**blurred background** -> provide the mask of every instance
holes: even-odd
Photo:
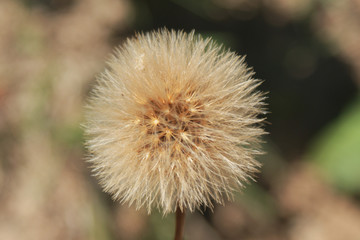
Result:
[[[84,160],[83,131],[79,126],[83,119],[83,104],[97,73],[101,72],[112,49],[137,31],[146,31],[163,27],[196,31],[204,36],[212,36],[216,41],[246,57],[248,64],[254,68],[257,78],[266,80],[260,88],[268,92],[268,121],[264,147],[267,154],[258,158],[264,165],[256,183],[249,184],[244,192],[236,195],[235,202],[216,207],[213,213],[208,211],[186,215],[185,239],[298,240],[360,240],[360,232],[360,0],[354,0],[144,0],[0,0],[0,240],[46,240],[53,239],[100,240],[172,239],[174,231],[174,215],[163,217],[156,211],[151,215],[113,202],[110,197],[102,192]]]

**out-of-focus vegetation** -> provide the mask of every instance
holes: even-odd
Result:
[[[325,129],[312,146],[313,151],[309,157],[312,160],[318,165],[318,169],[334,184],[338,187],[351,193],[360,193],[360,130],[360,99],[357,97],[352,105],[347,109]]]
[[[360,238],[360,112],[359,97],[360,75],[360,0],[329,1],[325,0],[205,0],[198,1],[164,0],[147,1],[143,0],[0,0],[0,225],[0,239],[14,240],[71,239],[171,239],[174,231],[173,215],[163,217],[156,212],[149,216],[144,212],[115,203],[101,191],[84,160],[83,133],[81,127],[84,101],[98,73],[102,70],[113,48],[137,31],[145,31],[163,27],[196,31],[205,36],[209,36],[240,54],[247,55],[247,63],[257,71],[256,77],[265,80],[261,90],[268,91],[269,110],[266,142],[263,147],[268,153],[258,159],[264,164],[257,181],[235,196],[235,202],[216,207],[213,213],[205,210],[186,216],[185,239],[225,239],[356,240]]]

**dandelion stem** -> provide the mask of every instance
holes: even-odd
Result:
[[[178,240],[182,240],[183,238],[183,234],[185,218],[185,211],[180,209],[180,207],[177,207],[176,214],[176,221],[175,238],[173,239]]]

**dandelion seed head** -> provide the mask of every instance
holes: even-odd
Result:
[[[188,34],[180,31],[161,30],[144,34],[140,34],[126,42],[115,54],[109,62],[108,67],[99,77],[90,97],[86,117],[85,130],[87,137],[86,144],[90,154],[89,160],[104,190],[123,203],[135,204],[136,208],[146,208],[150,214],[152,208],[158,208],[165,214],[175,211],[177,207],[193,211],[201,206],[212,208],[214,202],[222,204],[225,199],[231,199],[233,191],[242,187],[245,182],[253,176],[259,165],[254,158],[259,152],[258,145],[260,136],[264,133],[259,115],[263,113],[264,95],[255,89],[261,82],[253,78],[253,73],[246,65],[243,58],[218,46],[210,38],[204,39],[192,32]]]

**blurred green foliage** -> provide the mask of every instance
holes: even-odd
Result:
[[[166,217],[162,216],[158,211],[154,211],[151,215],[150,219],[149,217],[150,224],[149,224],[151,229],[149,229],[148,234],[145,239],[151,240],[154,239],[172,239],[174,234],[175,228],[175,219],[174,214],[167,215]]]
[[[360,112],[360,95],[333,123],[326,128],[314,142],[309,153],[309,157],[320,169],[327,177],[330,181],[340,188],[351,193],[356,193],[360,192]]]

